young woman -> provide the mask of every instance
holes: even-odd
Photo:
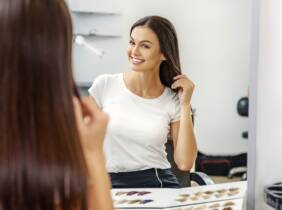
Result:
[[[190,103],[194,86],[191,80],[181,73],[177,37],[174,27],[167,19],[157,16],[149,16],[139,20],[131,27],[129,44],[127,53],[131,69],[123,73],[110,75],[108,74],[97,77],[89,91],[101,109],[109,114],[110,121],[106,136],[104,149],[106,156],[106,165],[111,177],[113,188],[132,187],[179,187],[176,177],[172,173],[166,156],[165,145],[170,133],[174,146],[174,158],[178,168],[185,171],[191,169],[196,158],[197,148],[193,128]]]
[[[0,29],[1,33],[0,44],[0,179],[0,210],[81,210],[85,209],[102,210],[113,210],[109,189],[110,185],[106,169],[102,150],[103,140],[107,124],[107,116],[89,99],[79,99],[73,80],[71,66],[72,30],[71,19],[64,0],[0,0]],[[92,163],[87,164],[86,159]]]

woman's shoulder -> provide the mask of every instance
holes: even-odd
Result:
[[[105,93],[106,92],[110,92],[116,89],[116,87],[119,87],[120,82],[122,78],[122,73],[118,73],[114,74],[102,74],[98,76],[94,79],[93,83],[89,90],[89,92],[97,92],[97,91],[101,93],[101,92]]]
[[[99,83],[104,83],[113,82],[118,80],[122,77],[122,73],[109,74],[107,73],[108,74],[103,74],[99,75],[95,78],[94,83],[96,82]]]
[[[92,86],[97,86],[101,87],[100,86],[104,87],[109,84],[112,84],[120,79],[118,78],[121,78],[122,74],[120,73],[114,74],[110,74],[106,73],[108,74],[101,74],[96,77],[93,82]]]

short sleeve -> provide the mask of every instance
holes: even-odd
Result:
[[[96,78],[92,85],[88,90],[89,94],[93,97],[100,108],[104,107],[103,106],[103,97],[105,89],[106,81],[106,75],[101,75],[97,77]]]
[[[178,97],[178,93],[177,95],[176,93],[172,99],[171,104],[170,108],[171,106],[170,114],[171,112],[171,121],[170,121],[171,123],[176,122],[180,120],[180,102]]]

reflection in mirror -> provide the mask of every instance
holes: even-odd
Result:
[[[69,0],[68,2],[72,11],[75,35],[82,35],[89,44],[104,52],[104,56],[100,58],[92,54],[86,49],[80,46],[74,45],[74,72],[76,81],[84,95],[88,95],[87,89],[91,86],[96,77],[103,74],[114,74],[128,71],[129,67],[126,51],[130,37],[129,32],[131,25],[137,20],[147,15],[160,15],[169,19],[175,27],[178,35],[179,47],[182,72],[187,75],[194,83],[195,87],[191,101],[192,105],[195,110],[195,119],[194,128],[199,152],[195,167],[196,171],[202,171],[212,176],[215,182],[228,182],[244,178],[246,168],[247,135],[248,127],[247,128],[249,58],[251,11],[251,0],[230,1],[232,0],[219,0],[214,1],[204,0],[172,1],[154,0],[136,1],[124,0],[118,5],[112,0],[105,1],[91,0],[80,1],[76,0]]]

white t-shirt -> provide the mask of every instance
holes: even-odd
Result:
[[[126,172],[142,170],[150,168],[158,168],[162,169],[171,168],[166,156],[165,145],[170,129],[169,124],[180,120],[180,109],[178,95],[174,93],[171,89],[166,87],[161,96],[153,99],[147,99],[139,96],[130,91],[126,86],[123,79],[123,73],[118,74],[105,74],[97,77],[89,90],[90,95],[94,97],[98,105],[108,114],[110,118],[104,144],[104,149],[106,160],[106,165],[108,172]]]

